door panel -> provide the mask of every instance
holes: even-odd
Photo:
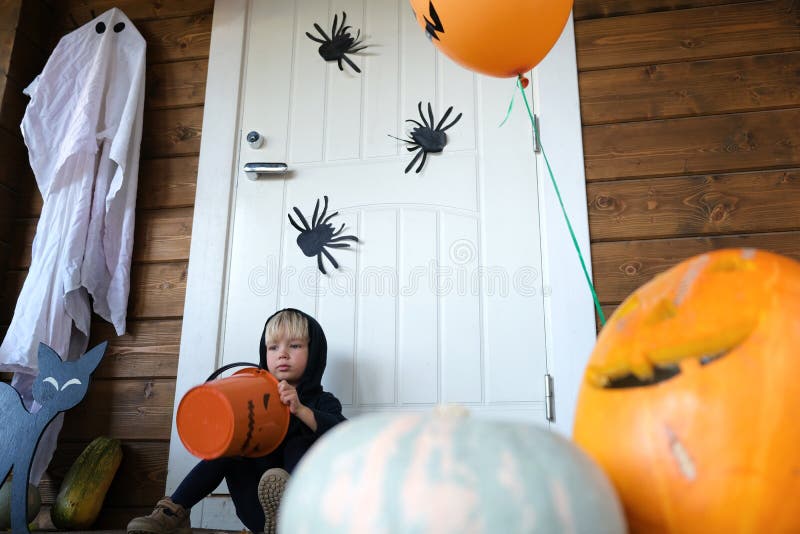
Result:
[[[324,386],[341,398],[348,416],[370,411],[420,411],[442,401],[467,403],[475,416],[520,419],[544,423],[543,375],[549,355],[559,381],[559,416],[554,425],[568,435],[583,361],[595,337],[590,300],[577,288],[583,281],[552,192],[543,184],[546,200],[540,209],[530,126],[519,102],[506,126],[498,128],[514,89],[510,81],[476,76],[437,53],[417,26],[406,0],[227,0],[215,6],[207,101],[176,399],[223,362],[256,359],[256,343],[266,316],[282,306],[297,306],[315,314],[328,332],[329,354]],[[552,54],[538,67],[529,92],[537,95],[544,137],[551,140],[549,154],[582,248],[588,247],[573,30],[571,21]],[[294,206],[309,216],[326,194],[345,232],[362,238],[357,247],[332,251],[341,268],[318,273],[315,257],[306,257],[296,245],[297,231],[287,223]],[[421,174],[402,172],[414,155],[390,135],[405,138],[421,103],[431,103],[437,121],[451,104],[463,118],[449,132],[445,153],[431,156]],[[346,9],[350,25],[362,29],[370,48],[352,58],[363,72],[324,63],[306,34],[317,21],[329,33],[332,16]],[[209,528],[238,528],[229,501],[219,496],[192,510],[193,523]],[[286,161],[293,170],[289,176],[250,181],[238,170],[244,162]],[[172,491],[194,462],[182,448],[173,427],[167,491]],[[263,133],[267,144],[253,150],[243,140],[250,129]],[[232,149],[232,131],[240,141],[238,150]]]
[[[324,384],[349,406],[350,413],[456,402],[471,404],[479,411],[485,403],[524,403],[539,417],[542,399],[541,376],[546,371],[542,296],[520,295],[514,283],[520,269],[534,279],[541,271],[536,177],[528,124],[514,116],[504,128],[497,128],[509,95],[507,81],[478,77],[439,54],[419,29],[405,0],[326,2],[285,0],[252,4],[241,122],[242,134],[253,129],[265,135],[267,145],[256,150],[241,142],[240,161],[287,161],[293,172],[286,177],[248,180],[240,172],[235,195],[223,353],[224,361],[239,360],[256,351],[253,343],[265,317],[279,307],[294,306],[317,315],[328,332],[330,356]],[[339,212],[330,222],[361,241],[349,249],[330,249],[340,268],[336,270],[323,255],[324,275],[318,270],[316,257],[306,257],[296,244],[298,232],[286,218],[296,206],[310,223],[318,201],[321,209],[328,196],[328,214]],[[420,101],[427,121],[429,101],[437,124],[449,106],[455,106],[448,123],[461,113],[463,118],[450,130],[444,154],[430,155],[422,173],[403,171],[414,155],[389,135],[406,138],[410,119],[419,120]],[[340,24],[343,10],[353,33],[360,27],[370,48],[352,57],[363,73],[324,62],[305,33],[317,23],[329,34],[334,13]]]
[[[440,364],[437,291],[429,282],[430,259],[438,255],[438,234],[430,229],[437,228],[438,214],[431,210],[411,208],[401,210],[398,233],[399,247],[399,280],[403,280],[403,286],[399,291],[397,311],[398,344],[399,398],[403,404],[435,404],[440,397],[439,388]]]
[[[393,405],[397,398],[395,375],[397,366],[395,329],[397,318],[397,311],[393,296],[396,292],[394,272],[398,257],[395,237],[397,233],[397,211],[393,209],[363,211],[359,230],[364,241],[360,244],[356,289],[358,295],[356,360],[357,399],[359,406]]]
[[[474,415],[545,422],[541,374],[545,371],[546,352],[558,379],[557,418],[552,426],[569,435],[580,376],[595,334],[591,302],[582,277],[553,192],[546,184],[537,185],[530,127],[519,101],[507,125],[497,128],[513,91],[512,81],[478,77],[437,54],[415,22],[406,0],[228,0],[215,4],[206,105],[176,399],[224,362],[257,358],[256,343],[266,316],[281,306],[294,305],[314,313],[326,329],[330,347],[324,385],[344,402],[349,417],[367,411],[427,411],[435,402],[458,401],[468,404]],[[572,21],[531,82],[530,96],[536,95],[545,143],[581,248],[589,252],[573,29]],[[357,248],[333,251],[341,269],[319,274],[315,258],[306,258],[296,245],[297,234],[285,216],[296,206],[308,215],[325,194],[345,231],[363,239]],[[449,143],[443,154],[432,156],[421,174],[402,172],[414,155],[390,136],[406,137],[409,118],[418,119],[418,102],[431,103],[437,120],[451,104],[463,119],[448,132]],[[352,26],[361,27],[371,48],[351,58],[364,70],[360,75],[323,62],[306,33],[318,21],[328,32],[333,15],[346,9]],[[209,528],[239,529],[229,501],[219,496],[192,510],[193,524]],[[196,461],[184,450],[173,425],[167,491],[172,492]],[[285,160],[294,170],[287,177],[249,181],[239,170],[244,162]],[[256,150],[243,141],[249,130],[262,132],[267,144]],[[376,293],[380,275],[388,288]],[[544,191],[541,212],[537,192]]]
[[[437,52],[417,25],[406,0],[280,1],[250,3],[241,107],[238,168],[249,161],[286,162],[292,171],[287,176],[250,179],[238,172],[232,211],[220,363],[257,359],[257,343],[265,317],[282,307],[296,307],[316,316],[325,329],[329,344],[324,386],[341,400],[348,416],[371,411],[425,410],[438,403],[464,403],[478,416],[519,418],[545,423],[541,376],[546,372],[543,300],[540,293],[520,292],[518,277],[541,284],[540,233],[535,160],[531,150],[531,131],[524,117],[515,116],[498,129],[510,96],[508,81],[484,78],[459,67]],[[316,205],[321,212],[327,195],[331,225],[360,240],[350,248],[329,249],[340,269],[323,256],[324,274],[319,271],[316,256],[306,257],[297,244],[298,231],[289,223],[288,213],[301,225],[296,207],[311,225]],[[461,113],[461,120],[448,131],[448,144],[442,154],[430,155],[422,173],[403,172],[415,154],[394,137],[407,138],[411,119],[420,122],[420,102],[427,121],[429,101],[437,124],[449,106],[454,107],[448,123]],[[370,48],[351,57],[363,73],[323,61],[305,31],[318,35],[313,26],[316,22],[330,35],[332,17],[345,11],[353,33],[360,27]],[[253,150],[244,138],[253,129],[266,137],[264,146]]]

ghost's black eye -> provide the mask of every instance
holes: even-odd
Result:
[[[123,22],[119,22],[113,28],[116,33],[120,33],[125,27],[125,23]]]
[[[104,33],[106,29],[106,25],[102,22],[98,22],[96,26],[95,27],[97,33],[100,34]]]

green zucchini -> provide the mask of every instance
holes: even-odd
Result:
[[[94,523],[102,507],[107,491],[120,464],[122,457],[120,440],[99,436],[86,447],[67,472],[51,510],[51,518],[55,526],[60,529],[88,529]]]

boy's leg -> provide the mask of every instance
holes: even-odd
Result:
[[[298,463],[313,444],[313,441],[303,436],[297,436],[286,440],[283,449],[283,467],[287,472],[291,474]]]
[[[207,496],[221,483],[229,466],[232,462],[232,458],[220,458],[212,460],[203,460],[196,465],[184,479],[172,495],[171,498],[173,502],[182,506],[188,510]]]
[[[191,532],[189,514],[189,509],[216,488],[222,480],[228,458],[209,461],[202,461],[196,465],[179,486],[171,498],[167,496],[158,502],[150,515],[134,518],[128,523],[127,530],[128,534],[187,534]]]
[[[258,487],[258,496],[263,512],[265,534],[275,534],[277,529],[277,518],[279,506],[289,477],[289,473],[293,471],[297,464],[313,443],[309,439],[302,436],[296,436],[285,441],[281,452],[283,468],[275,467],[268,469],[261,478]]]
[[[229,491],[235,507],[237,516],[248,529],[253,532],[262,532],[265,520],[264,514],[258,496],[258,485],[262,475],[267,469],[278,464],[279,456],[274,453],[267,456],[258,458],[237,458],[230,464],[225,476]]]

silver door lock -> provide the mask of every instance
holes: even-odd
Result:
[[[256,149],[260,148],[263,145],[264,139],[257,131],[252,131],[247,134],[246,138],[248,143],[251,148]]]

